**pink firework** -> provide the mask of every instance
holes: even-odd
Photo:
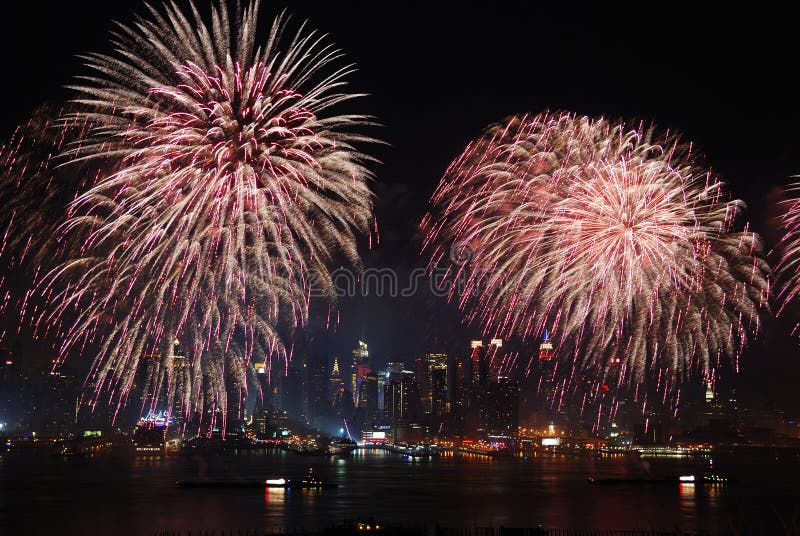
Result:
[[[780,259],[775,267],[778,280],[778,289],[776,293],[778,304],[778,315],[780,315],[795,302],[800,294],[800,195],[800,183],[795,182],[788,189],[788,198],[780,204],[782,211],[779,219],[779,223],[782,235],[777,248],[780,254]],[[793,334],[797,333],[800,322],[794,325]]]
[[[462,282],[465,292],[452,295],[467,313],[467,320],[480,322],[488,332],[535,341],[546,327],[559,334],[561,356],[571,358],[581,366],[637,381],[664,367],[680,378],[693,369],[707,375],[723,355],[738,356],[750,333],[756,332],[768,291],[767,270],[758,236],[736,228],[744,204],[729,199],[722,183],[674,135],[659,136],[654,129],[548,111],[536,116],[515,116],[489,128],[452,163],[432,197],[433,210],[422,221],[432,267],[448,266],[452,277]],[[469,259],[466,263],[452,262],[458,256]]]
[[[357,264],[356,235],[370,231],[372,200],[365,156],[354,146],[372,140],[356,131],[370,120],[364,116],[336,115],[331,108],[357,96],[343,91],[352,66],[340,64],[341,53],[303,25],[297,33],[285,39],[286,17],[277,17],[264,43],[257,40],[257,1],[229,16],[225,1],[213,6],[209,24],[191,4],[191,14],[183,14],[173,3],[115,32],[115,55],[92,54],[86,57],[91,73],[75,85],[81,110],[71,118],[96,125],[81,147],[64,153],[68,161],[110,161],[114,165],[72,203],[63,229],[64,239],[78,245],[76,255],[53,269],[40,287],[52,307],[38,319],[38,327],[62,338],[61,354],[99,346],[91,374],[92,383],[124,403],[144,354],[161,356],[153,373],[156,385],[185,386],[181,393],[168,392],[187,412],[199,405],[226,407],[226,380],[245,389],[253,374],[250,362],[288,358],[282,335],[305,321],[311,290],[330,290],[329,262],[341,253]],[[193,366],[179,369],[192,377],[176,381],[175,339],[188,354]]]

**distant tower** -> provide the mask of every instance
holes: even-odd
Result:
[[[547,329],[544,329],[543,338],[539,346],[538,363],[538,383],[536,391],[537,396],[541,397],[546,401],[552,401],[555,394],[555,378],[557,363],[554,348]]]
[[[487,364],[487,382],[497,382],[501,374],[502,364],[502,357],[500,350],[503,345],[503,340],[499,338],[492,338],[489,344],[489,348],[486,354]]]
[[[370,369],[369,364],[369,355],[367,343],[363,341],[359,340],[358,345],[353,351],[353,359],[351,373],[351,392],[355,398],[359,392],[358,385],[359,383]]]
[[[470,361],[470,377],[471,389],[474,395],[475,393],[475,388],[479,385],[481,377],[481,368],[483,349],[483,342],[480,340],[471,340],[470,343],[471,354]]]
[[[422,406],[421,408],[424,414],[437,417],[443,416],[449,410],[447,367],[448,355],[441,353],[429,353],[415,360],[415,373],[421,397]]]
[[[175,339],[173,343],[173,348],[171,376],[170,382],[175,386],[173,390],[175,394],[174,402],[173,413],[177,422],[183,422],[184,417],[187,412],[189,401],[186,397],[190,389],[191,381],[191,375],[189,363],[187,357],[181,348],[179,340]]]
[[[332,369],[330,375],[328,379],[328,396],[330,402],[337,395],[338,390],[342,383],[342,377],[338,362],[338,358],[335,355]]]
[[[490,382],[487,397],[487,430],[491,436],[515,437],[518,433],[519,423],[519,403],[520,387],[518,383],[511,381],[505,377],[499,377],[496,382]]]
[[[257,410],[264,410],[268,409],[270,398],[269,400],[268,382],[268,370],[266,362],[260,362],[258,363],[254,363],[254,367],[260,390],[257,398],[256,407]]]
[[[706,403],[712,403],[714,400],[714,393],[713,388],[711,380],[707,381],[706,386],[705,399]]]
[[[452,408],[465,408],[467,405],[466,393],[467,395],[466,375],[464,359],[459,356],[454,356],[450,364],[451,369],[448,374],[448,383],[453,386],[449,391],[450,403]]]
[[[548,329],[545,329],[542,342],[540,343],[539,350],[539,359],[548,361],[553,359],[555,355],[553,346],[549,337]]]

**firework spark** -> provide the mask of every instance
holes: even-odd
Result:
[[[794,303],[800,295],[800,194],[800,182],[795,182],[788,189],[788,198],[781,202],[781,214],[778,220],[782,234],[777,247],[781,257],[775,267],[779,284],[776,294],[778,305],[777,315],[782,314],[790,304]],[[796,323],[792,334],[796,334],[800,323]]]
[[[766,305],[768,268],[763,260],[760,239],[745,229],[735,230],[744,204],[729,199],[719,178],[700,166],[690,149],[671,134],[659,136],[654,129],[567,114],[547,112],[537,116],[516,116],[490,128],[452,163],[432,197],[433,210],[421,222],[434,266],[448,265],[453,278],[463,282],[464,293],[457,297],[469,320],[481,323],[487,332],[535,339],[548,327],[560,335],[562,356],[568,355],[580,366],[636,381],[664,367],[680,378],[695,369],[707,375],[723,355],[738,356],[749,335],[758,330],[760,309]]]
[[[26,286],[31,286],[45,266],[52,266],[52,259],[65,257],[64,243],[59,241],[57,231],[68,204],[78,190],[91,184],[92,170],[84,166],[57,166],[52,156],[59,153],[67,144],[77,144],[88,129],[88,124],[63,121],[71,108],[45,104],[36,109],[27,122],[18,127],[0,148],[0,203],[4,208],[0,220],[0,226],[4,229],[0,243],[0,258],[4,271],[15,274],[13,285],[0,276],[0,288],[5,289],[1,311],[5,312],[12,302],[17,306],[25,296],[11,296]]]
[[[354,146],[372,140],[356,131],[370,120],[364,116],[336,114],[332,108],[357,96],[343,89],[353,66],[341,64],[342,54],[322,36],[301,26],[295,35],[286,36],[287,16],[278,16],[263,44],[257,38],[258,1],[229,14],[224,1],[212,6],[210,21],[204,20],[193,4],[188,15],[171,4],[114,32],[115,55],[92,54],[84,58],[92,72],[74,87],[81,110],[69,118],[96,125],[80,147],[65,152],[66,161],[105,161],[111,169],[73,201],[62,231],[80,253],[52,270],[39,287],[53,307],[37,319],[37,328],[61,337],[60,356],[95,345],[99,348],[91,373],[92,383],[124,403],[143,354],[161,356],[153,374],[158,384],[189,386],[178,397],[186,410],[200,403],[225,408],[226,378],[243,387],[252,376],[251,357],[288,356],[280,333],[305,321],[311,285],[329,285],[328,262],[341,253],[357,264],[356,235],[368,232],[373,217],[367,158]],[[191,381],[174,381],[174,339],[192,357]]]

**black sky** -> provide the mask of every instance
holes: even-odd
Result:
[[[799,46],[793,13],[757,3],[746,9],[725,8],[704,10],[670,3],[640,3],[628,8],[589,7],[567,2],[490,4],[332,1],[328,2],[264,2],[264,23],[284,7],[330,35],[360,69],[353,79],[353,89],[371,94],[360,104],[385,126],[376,133],[389,144],[374,151],[384,163],[375,166],[378,221],[381,229],[381,245],[364,252],[367,266],[409,269],[423,265],[414,236],[416,223],[425,211],[427,200],[449,161],[488,124],[512,113],[564,108],[585,114],[650,120],[686,135],[749,207],[748,215],[756,231],[772,236],[767,220],[774,188],[787,183],[787,177],[800,172],[800,101],[795,81]],[[109,50],[108,35],[113,20],[130,20],[132,13],[145,10],[141,0],[111,2],[18,2],[5,7],[0,29],[3,72],[0,138],[42,101],[62,99],[70,94],[62,87],[81,70],[78,53]],[[419,296],[415,299],[366,299],[345,301],[339,331],[329,339],[334,351],[344,356],[362,330],[379,358],[407,358],[454,334],[456,313],[440,302]],[[790,390],[798,374],[797,346],[781,327],[769,327],[760,342],[744,355],[742,383],[787,407],[797,407]]]

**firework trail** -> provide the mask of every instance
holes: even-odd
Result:
[[[49,103],[37,108],[28,120],[17,128],[0,148],[0,203],[4,208],[0,218],[0,226],[3,230],[0,240],[0,261],[5,272],[14,274],[14,284],[0,276],[0,287],[4,293],[1,311],[6,313],[9,305],[18,305],[24,301],[24,296],[11,297],[23,288],[31,286],[44,267],[53,266],[52,261],[65,255],[65,244],[59,240],[57,231],[69,204],[77,191],[91,184],[92,170],[86,166],[57,166],[53,157],[69,144],[77,146],[89,127],[85,122],[77,123],[64,121],[74,106],[58,107]]]
[[[171,3],[116,29],[113,55],[94,54],[84,57],[92,72],[74,85],[80,110],[68,120],[90,122],[94,127],[79,148],[68,149],[63,156],[69,162],[109,161],[114,165],[73,201],[61,233],[79,251],[50,272],[39,287],[52,306],[35,320],[39,333],[59,336],[61,356],[98,347],[91,373],[92,382],[124,405],[143,354],[162,356],[153,376],[157,384],[189,386],[177,396],[183,408],[227,405],[225,380],[244,387],[253,375],[250,359],[289,358],[281,334],[305,322],[311,289],[330,290],[329,262],[340,254],[357,264],[356,236],[369,231],[372,220],[371,176],[364,166],[368,159],[355,146],[372,140],[356,131],[370,122],[366,116],[338,115],[332,108],[357,96],[344,90],[351,68],[326,38],[301,26],[295,34],[287,34],[287,16],[278,16],[263,43],[257,39],[257,1],[229,13],[224,1],[212,6],[210,20],[206,22],[192,3],[188,14]],[[191,381],[175,381],[175,339],[191,358]]]
[[[433,268],[447,265],[451,279],[461,282],[463,293],[451,292],[470,320],[479,322],[487,333],[537,340],[546,327],[559,334],[559,354],[579,365],[569,373],[573,377],[581,369],[595,369],[601,378],[637,382],[664,368],[680,379],[695,370],[707,375],[723,356],[737,357],[750,334],[758,331],[760,309],[766,306],[768,268],[763,259],[760,239],[746,229],[736,230],[744,203],[729,199],[720,180],[697,161],[690,148],[673,135],[659,135],[653,127],[629,127],[620,122],[549,112],[534,116],[515,116],[489,128],[452,163],[432,197],[433,210],[422,221]]]

